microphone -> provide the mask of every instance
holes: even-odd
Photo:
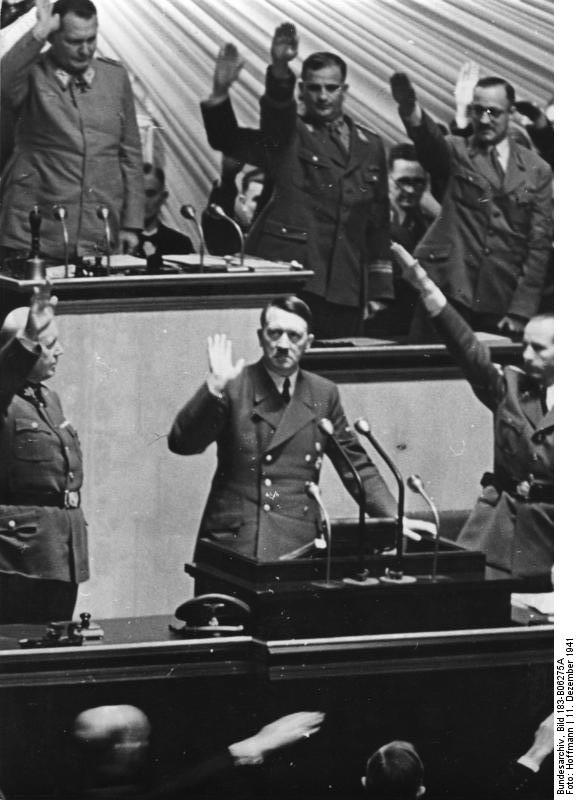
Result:
[[[424,500],[432,512],[436,528],[436,533],[434,539],[433,561],[432,572],[432,581],[437,581],[437,566],[439,549],[440,535],[440,520],[438,511],[434,503],[425,490],[423,482],[419,475],[414,474],[408,477],[407,482],[408,487],[415,493],[419,494]]]
[[[240,264],[242,267],[244,263],[245,243],[245,236],[239,224],[231,217],[225,213],[221,206],[213,203],[209,208],[212,213],[216,216],[226,220],[233,225],[239,237],[241,246],[240,251]]]
[[[395,543],[396,547],[396,569],[388,571],[388,577],[394,581],[399,581],[403,579],[403,540],[404,506],[405,490],[402,476],[396,465],[383,449],[374,437],[367,419],[359,418],[354,424],[356,431],[367,438],[386,463],[396,479],[398,490],[397,518]]]
[[[64,246],[65,262],[65,277],[69,279],[69,235],[66,223],[66,220],[68,215],[66,207],[62,204],[55,204],[53,207],[53,215],[55,220],[60,221],[62,229],[62,233]]]
[[[327,549],[326,574],[325,585],[330,584],[331,570],[332,546],[331,526],[329,516],[321,495],[318,485],[312,482],[306,482],[306,491],[309,497],[313,498],[316,502],[320,510],[322,525],[322,538],[315,540],[315,544],[318,549]]]
[[[110,276],[111,266],[111,236],[109,220],[110,212],[108,206],[100,205],[97,209],[97,217],[104,222],[106,245],[106,274]]]
[[[359,526],[358,572],[355,578],[343,579],[349,582],[357,582],[365,584],[374,579],[369,579],[369,572],[365,565],[366,513],[366,498],[364,486],[358,472],[340,443],[334,435],[334,426],[330,420],[324,418],[319,421],[318,426],[321,431],[330,438],[349,469],[358,488]]]
[[[190,204],[185,204],[181,206],[180,213],[184,218],[193,222],[198,233],[200,242],[200,263],[199,268],[200,272],[204,272],[204,257],[206,248],[204,235],[202,227],[198,220],[195,208]]]
[[[31,248],[27,262],[27,278],[34,280],[43,280],[45,276],[44,262],[40,255],[40,230],[42,219],[41,213],[38,205],[34,205],[29,214],[29,218],[31,238]]]

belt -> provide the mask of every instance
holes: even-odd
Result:
[[[0,504],[9,505],[34,506],[49,506],[70,509],[79,508],[81,503],[81,495],[79,490],[66,490],[62,492],[51,491],[49,492],[15,492],[0,498]]]
[[[499,475],[489,472],[485,472],[481,480],[481,487],[492,486],[500,492],[505,491],[512,496],[521,501],[528,502],[535,502],[554,503],[554,484],[535,480],[531,475],[525,480],[519,481],[504,475]]]

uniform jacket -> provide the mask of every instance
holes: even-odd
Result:
[[[384,147],[379,137],[346,117],[350,132],[349,153],[344,153],[333,144],[326,133],[316,130],[298,116],[291,88],[286,100],[278,102],[270,96],[276,90],[269,71],[267,78],[267,91],[261,100],[261,131],[240,129],[229,100],[216,106],[201,105],[210,146],[242,160],[265,166],[271,186],[265,187],[264,195],[273,194],[255,220],[247,242],[247,252],[272,260],[297,261],[315,273],[304,289],[334,303],[354,307],[363,307],[367,299],[385,299],[393,296],[389,246],[389,210],[387,171]]]
[[[420,163],[437,179],[447,181],[441,212],[414,253],[432,278],[448,297],[479,313],[505,316],[509,314],[526,319],[537,313],[545,281],[553,231],[552,174],[549,166],[535,153],[510,140],[510,158],[503,181],[499,178],[489,156],[475,145],[473,137],[444,136],[424,111],[422,125],[415,127],[407,126],[407,130],[416,147]]]
[[[367,512],[374,516],[396,516],[396,505],[386,485],[348,425],[341,405],[337,388],[332,382],[305,371],[299,371],[291,402],[285,407],[261,361],[249,366],[227,386],[221,399],[212,395],[205,384],[179,413],[169,435],[168,444],[173,452],[185,455],[203,452],[212,441],[217,442],[217,466],[200,529],[200,536],[210,536],[236,552],[261,560],[275,560],[312,541],[320,530],[320,516],[315,502],[306,493],[306,482],[318,482],[323,457],[325,452],[334,464],[349,492],[355,497],[355,483],[333,444],[317,426],[322,417],[331,420],[337,438],[350,457],[363,481],[367,499]]]
[[[39,205],[42,218],[40,244],[43,254],[61,258],[63,253],[61,224],[53,218],[53,204],[62,203],[67,207],[71,253],[76,247],[80,254],[94,254],[94,244],[104,248],[104,224],[96,215],[98,205],[107,205],[110,211],[110,224],[114,241],[119,228],[142,228],[144,200],[140,141],[129,78],[124,68],[116,61],[94,59],[95,75],[91,86],[83,92],[77,87],[63,89],[55,74],[53,63],[47,54],[39,55],[42,46],[29,33],[2,58],[2,94],[18,118],[14,150],[4,172],[0,186],[0,245],[25,251],[30,248],[29,213],[34,204]]]
[[[6,502],[15,492],[37,494],[80,489],[83,479],[81,450],[77,434],[65,417],[57,394],[42,384],[45,407],[40,406],[31,399],[25,389],[27,375],[37,359],[37,354],[27,349],[18,339],[14,339],[0,351],[0,571],[47,579],[76,582],[84,581],[89,577],[86,523],[81,508],[69,509],[48,506],[12,505]]]
[[[488,348],[477,339],[469,327],[449,305],[434,319],[447,346],[463,370],[477,397],[494,413],[494,473],[519,482],[532,479],[554,485],[554,411],[543,412],[537,388],[524,371],[513,367],[501,367],[491,362]],[[504,491],[499,494],[493,487],[486,487],[459,537],[459,543],[469,548],[485,551],[489,563],[507,570],[520,577],[548,573],[553,563],[553,503],[521,501]]]

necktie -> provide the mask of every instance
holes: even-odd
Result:
[[[290,390],[290,383],[289,378],[285,378],[281,394],[284,404],[287,405],[290,401],[291,397]]]
[[[491,161],[500,183],[502,183],[504,179],[505,175],[496,147],[492,147],[491,152]]]

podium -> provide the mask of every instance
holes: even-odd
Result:
[[[267,562],[260,562],[235,553],[207,539],[198,540],[194,562],[185,566],[185,571],[195,579],[195,595],[218,593],[231,595],[247,602],[253,612],[248,634],[263,640],[364,635],[502,627],[510,625],[510,594],[518,590],[519,582],[503,572],[487,567],[484,554],[464,549],[448,539],[440,539],[436,581],[432,576],[432,544],[431,540],[407,541],[402,561],[403,572],[410,580],[406,582],[386,579],[386,572],[397,567],[397,558],[392,546],[394,535],[394,521],[369,521],[366,552],[364,564],[373,580],[364,583],[347,581],[358,571],[356,525],[333,525],[333,553],[330,582],[326,582],[326,551],[319,551],[305,558]]]

